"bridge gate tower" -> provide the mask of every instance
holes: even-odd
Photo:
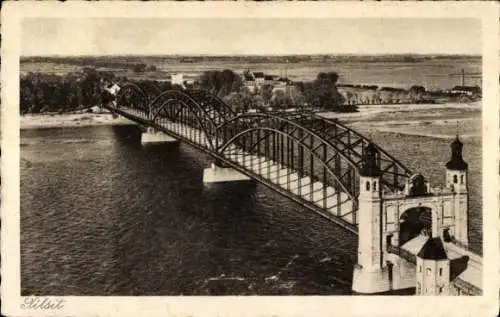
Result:
[[[451,145],[451,159],[446,165],[446,188],[432,188],[421,174],[415,174],[408,179],[403,190],[396,193],[384,192],[382,174],[380,167],[378,150],[371,143],[365,148],[359,180],[358,241],[358,261],[354,268],[352,290],[358,293],[372,294],[400,289],[419,288],[420,293],[425,293],[425,284],[430,291],[432,283],[440,286],[431,288],[437,293],[440,287],[443,293],[448,292],[449,284],[443,284],[441,279],[449,278],[449,260],[440,253],[440,245],[445,251],[450,244],[468,246],[468,216],[467,165],[462,156],[462,144],[457,137]],[[417,271],[418,263],[424,262],[428,268],[431,263],[433,280]]]
[[[380,180],[381,172],[378,161],[380,155],[371,142],[366,148],[363,154],[363,165],[360,171],[358,206],[359,235],[358,242],[358,262],[355,266],[353,280],[353,290],[360,293],[376,293],[389,289],[389,283],[388,272],[383,263],[382,232],[381,228],[382,206],[382,202]]]
[[[464,246],[468,246],[468,190],[467,185],[468,169],[468,165],[464,160],[462,154],[463,144],[457,136],[451,145],[451,159],[446,165],[446,186],[452,190],[454,194],[454,204],[453,208],[455,211],[455,224],[454,239],[460,244]]]

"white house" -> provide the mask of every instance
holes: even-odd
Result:
[[[111,85],[106,87],[105,90],[106,90],[113,95],[116,96],[116,95],[119,91],[121,89],[120,86],[115,83],[114,83]]]
[[[183,73],[180,73],[176,74],[172,74],[171,76],[171,80],[172,84],[176,84],[181,86],[184,87],[184,75]]]

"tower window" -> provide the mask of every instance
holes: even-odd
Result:
[[[431,268],[426,268],[426,275],[429,276],[431,275]]]
[[[373,191],[375,192],[377,189],[377,182],[374,182],[373,185]]]
[[[463,184],[464,184],[464,175],[461,175],[460,179],[460,183]]]
[[[421,282],[417,282],[417,286],[416,293],[418,294],[419,293],[421,288],[420,283]]]
[[[443,291],[443,287],[441,286],[439,287],[438,288],[438,294],[441,294]]]
[[[366,190],[369,191],[370,189],[370,182],[366,182]]]
[[[439,268],[439,276],[442,276],[443,270],[442,268]]]
[[[419,271],[421,274],[422,270],[422,267],[420,265],[419,267]]]
[[[458,183],[458,179],[457,175],[453,175],[453,183],[456,183],[454,184]]]

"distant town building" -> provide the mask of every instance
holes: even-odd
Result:
[[[243,73],[243,78],[245,82],[255,82],[255,78],[251,72],[248,71]]]
[[[273,86],[273,91],[280,90],[286,90],[286,87],[292,83],[288,78],[275,75],[270,75],[263,72],[252,72],[248,70],[243,73],[242,77],[244,84],[244,86],[249,89],[252,93],[260,89],[264,85],[269,85]]]
[[[120,90],[120,86],[115,83],[111,83],[113,84],[109,84],[105,89],[106,90],[113,95],[116,96],[116,95],[119,91]]]
[[[177,73],[175,74],[171,74],[170,76],[170,80],[166,81],[170,81],[172,85],[178,85],[185,89],[187,88],[186,85],[193,85],[195,81],[193,77],[197,76],[192,74]]]
[[[173,85],[176,84],[184,87],[184,75],[183,73],[179,73],[177,74],[172,74],[171,77],[171,82]]]
[[[259,87],[264,84],[265,80],[265,76],[263,72],[254,72],[253,75],[254,79],[256,83]]]
[[[250,92],[251,94],[256,93],[257,89],[257,85],[256,85],[255,81],[251,80],[253,81],[245,81],[244,83],[244,87],[246,87]]]
[[[286,90],[288,86],[286,82],[276,81],[273,85],[273,93],[278,90],[281,90],[286,92]]]
[[[264,75],[264,83],[268,85],[273,85],[275,81],[273,76],[271,75]]]
[[[452,88],[450,92],[453,94],[458,94],[470,96],[476,96],[481,94],[481,88],[477,86],[456,86]]]

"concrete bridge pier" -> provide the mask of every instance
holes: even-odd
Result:
[[[155,130],[154,128],[148,127],[146,131],[141,134],[141,142],[144,146],[145,144],[162,143],[177,143],[180,141],[176,139],[175,139],[160,131]]]
[[[203,178],[203,183],[207,184],[210,183],[226,182],[245,181],[251,181],[251,178],[243,174],[232,168],[228,167],[222,167],[212,162],[211,167],[204,169]]]

